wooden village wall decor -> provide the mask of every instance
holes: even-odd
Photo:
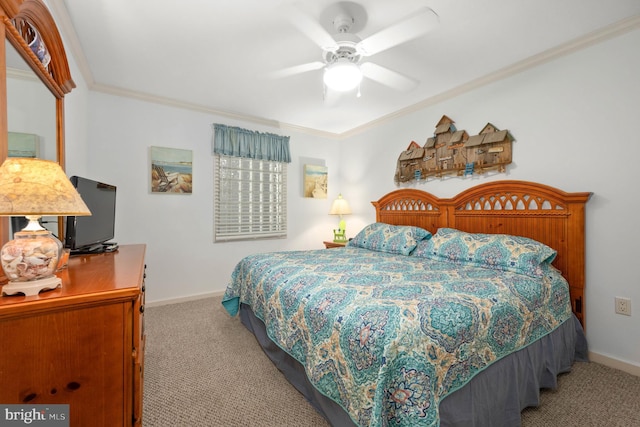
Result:
[[[444,114],[437,125],[433,136],[428,138],[423,147],[414,141],[399,155],[395,176],[395,183],[407,182],[414,180],[425,180],[431,177],[440,177],[453,174],[460,176],[482,173],[491,170],[505,171],[505,167],[512,162],[512,143],[514,139],[508,130],[500,130],[489,122],[477,135],[469,136],[465,130],[457,130],[453,121]]]

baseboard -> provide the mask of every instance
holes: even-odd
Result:
[[[220,296],[224,294],[224,291],[218,291],[209,293],[199,294],[183,297],[167,299],[163,300],[151,301],[146,301],[145,304],[146,307],[153,307],[166,305],[187,302],[202,299]]]
[[[593,362],[599,363],[606,366],[624,371],[633,375],[640,377],[640,366],[636,365],[613,358],[597,353],[593,352],[589,352],[589,360]]]

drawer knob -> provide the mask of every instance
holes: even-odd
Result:
[[[22,399],[23,403],[27,403],[36,398],[37,396],[37,394],[32,392],[28,394]]]
[[[69,382],[66,387],[67,390],[72,391],[76,390],[80,388],[80,383],[73,381],[71,382]]]

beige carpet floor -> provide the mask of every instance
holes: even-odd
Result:
[[[188,427],[205,426],[246,427],[305,427],[329,425],[312,407],[284,378],[262,351],[255,339],[241,324],[238,318],[230,318],[220,304],[220,296],[176,304],[147,308],[145,315],[145,327],[147,339],[145,359],[143,427]],[[522,415],[522,427],[605,427],[640,427],[640,378],[596,363],[576,363],[571,373],[560,375],[558,389],[542,391],[540,407],[526,409]]]

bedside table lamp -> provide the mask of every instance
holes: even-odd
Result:
[[[334,242],[342,243],[343,242],[347,242],[346,233],[346,223],[344,219],[343,220],[343,215],[347,215],[352,213],[349,205],[345,199],[339,194],[338,198],[333,201],[329,214],[332,215],[339,215],[340,217],[339,228],[333,230],[334,234]]]
[[[2,287],[2,295],[12,295],[21,293],[26,296],[37,295],[41,290],[58,288],[61,284],[61,279],[55,276],[62,250],[62,243],[47,230],[40,225],[39,221],[42,215],[69,216],[92,215],[61,167],[55,162],[45,160],[28,158],[8,158],[0,167],[0,216],[24,216],[30,221],[24,229],[14,234],[14,239],[4,245],[0,253],[0,261],[5,274],[10,281]]]

